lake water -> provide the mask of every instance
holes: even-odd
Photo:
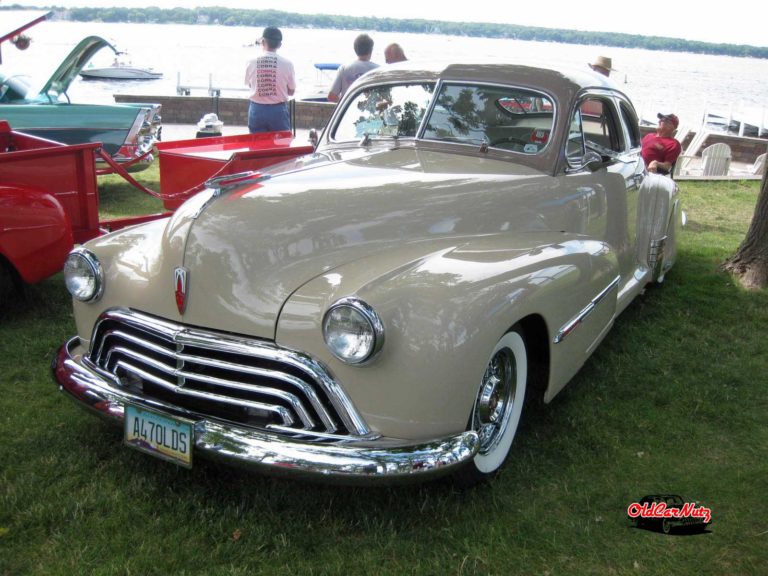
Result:
[[[768,60],[565,44],[451,36],[371,32],[375,42],[373,61],[383,63],[383,49],[390,42],[400,42],[410,60],[458,62],[517,62],[585,68],[597,55],[610,56],[617,70],[611,76],[632,99],[642,118],[654,119],[657,111],[676,112],[687,125],[698,127],[705,110],[744,110],[768,123]],[[83,37],[96,34],[113,42],[119,49],[128,51],[135,65],[150,66],[165,74],[161,80],[120,82],[77,80],[69,91],[72,101],[111,103],[115,93],[155,95],[174,95],[178,83],[195,86],[213,85],[224,89],[221,95],[246,97],[246,93],[227,90],[242,88],[246,61],[259,53],[252,43],[260,36],[261,29],[242,27],[135,24],[84,23],[46,21],[29,30],[34,42],[27,51],[19,51],[7,43],[3,48],[3,67],[15,70],[35,70],[35,74],[47,78],[66,53]],[[297,95],[311,93],[318,83],[314,62],[346,62],[354,58],[352,43],[357,33],[353,31],[285,28],[281,53],[295,63],[298,84]],[[103,50],[92,59],[94,65],[108,65],[112,59],[110,50]],[[206,90],[194,90],[193,95],[206,96]]]

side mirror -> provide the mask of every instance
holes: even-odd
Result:
[[[319,135],[316,129],[312,128],[309,132],[309,139],[312,144],[316,149],[319,143]]]

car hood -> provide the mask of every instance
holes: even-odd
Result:
[[[97,36],[90,36],[83,39],[64,59],[57,69],[44,85],[40,91],[40,96],[50,96],[56,99],[67,91],[72,81],[78,76],[80,72],[95,54],[104,47],[110,47],[117,55],[118,51],[114,46],[102,38]]]
[[[211,190],[202,193],[176,211],[165,230],[163,244],[168,247],[158,268],[163,268],[161,298],[149,312],[167,316],[175,267],[183,266],[188,272],[186,312],[178,320],[272,339],[279,313],[288,296],[313,278],[354,261],[398,250],[413,255],[458,247],[470,236],[549,228],[541,216],[547,207],[536,206],[543,186],[552,186],[553,179],[526,167],[505,162],[441,153],[402,149],[383,153],[355,154],[345,158],[299,160],[285,165],[265,181],[230,190],[213,199]],[[514,196],[516,209],[504,210],[505,197]],[[372,268],[371,279],[387,272]],[[141,306],[152,306],[146,299]]]

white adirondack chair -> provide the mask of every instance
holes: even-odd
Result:
[[[760,176],[763,175],[764,170],[766,161],[767,153],[763,153],[757,157],[753,164],[749,169],[752,174]]]
[[[731,149],[726,143],[716,143],[704,149],[702,153],[703,176],[724,176],[728,174],[731,160]]]

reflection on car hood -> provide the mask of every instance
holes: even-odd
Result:
[[[196,207],[183,206],[172,220],[169,230],[190,225],[183,262],[190,274],[188,307],[184,317],[187,323],[209,323],[213,317],[222,328],[272,338],[278,313],[286,299],[300,286],[321,274],[361,258],[423,244],[425,251],[462,244],[468,236],[545,228],[534,212],[542,190],[553,180],[531,169],[505,162],[440,153],[404,149],[377,154],[364,154],[346,161],[322,163],[319,167],[277,175],[260,183],[226,192],[199,212],[200,199],[194,200]],[[503,210],[512,195],[518,197],[515,210]]]
[[[71,83],[90,60],[96,52],[108,46],[117,54],[117,49],[107,41],[100,37],[96,36],[89,36],[84,39],[70,52],[40,91],[41,96],[50,95],[54,100],[67,91]]]

